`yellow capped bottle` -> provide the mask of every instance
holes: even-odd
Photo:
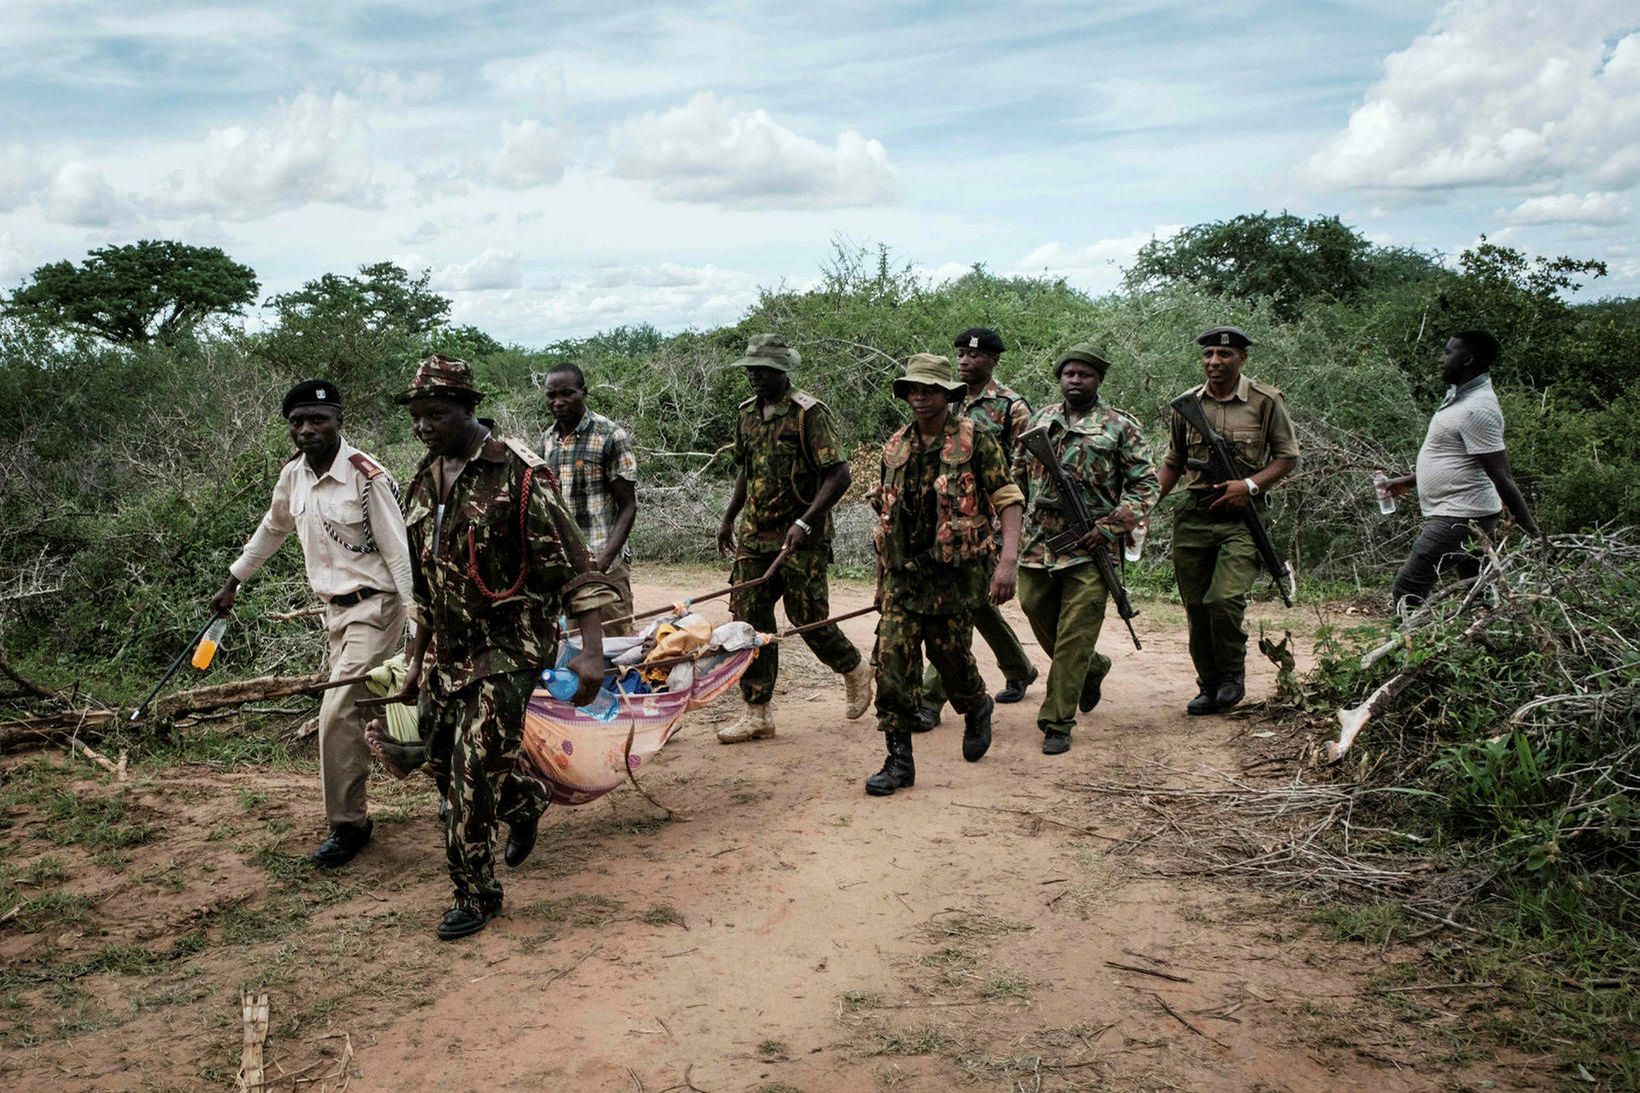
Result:
[[[191,663],[194,668],[202,671],[207,669],[213,660],[228,622],[227,616],[218,616],[207,628],[194,652]]]

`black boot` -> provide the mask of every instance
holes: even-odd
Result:
[[[964,759],[970,762],[976,762],[986,754],[992,742],[992,718],[994,711],[995,700],[988,696],[983,696],[983,705],[965,713],[965,730],[962,745],[962,752]]]
[[[940,709],[925,706],[921,706],[915,712],[916,723],[912,731],[918,733],[930,731],[940,723],[941,717]]]
[[[1005,681],[1005,687],[994,695],[996,703],[1005,704],[1018,703],[1022,700],[1030,684],[1036,681],[1038,677],[1038,670],[1032,665],[1029,675],[1022,679],[1010,679]]]
[[[310,856],[310,860],[319,866],[334,867],[343,865],[350,861],[370,842],[373,826],[372,821],[367,819],[361,824],[339,824],[332,828],[330,834]]]
[[[1103,676],[1095,676],[1090,672],[1086,678],[1079,699],[1078,708],[1080,712],[1089,712],[1097,707],[1102,697],[1102,688]]]
[[[526,821],[510,824],[508,837],[504,852],[504,862],[508,867],[515,868],[522,864],[528,857],[536,844],[539,816]]]
[[[1217,712],[1218,706],[1215,697],[1219,682],[1215,680],[1203,680],[1199,686],[1199,692],[1187,705],[1187,713],[1192,716],[1210,715]]]
[[[1233,707],[1243,700],[1245,693],[1243,676],[1234,676],[1220,679],[1214,695],[1215,706],[1221,710]]]
[[[456,906],[449,909],[436,929],[437,939],[447,941],[469,936],[482,930],[500,910],[499,905],[492,907],[477,907],[469,908]]]
[[[892,795],[896,790],[914,786],[915,774],[911,737],[910,733],[888,732],[884,734],[887,751],[887,757],[881,770],[866,780],[866,790],[869,795],[878,796]]]

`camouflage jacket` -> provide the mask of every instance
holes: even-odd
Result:
[[[802,391],[790,390],[774,405],[772,414],[765,419],[755,397],[740,404],[732,458],[746,475],[746,500],[736,528],[741,551],[774,553],[779,550],[794,522],[804,514],[817,493],[822,472],[846,461],[838,446],[831,414],[825,404]],[[830,546],[833,522],[829,511],[804,545],[818,549]]]
[[[993,376],[979,396],[970,397],[963,407],[964,415],[982,425],[999,440],[1006,460],[1012,460],[1016,438],[1027,428],[1032,411],[1027,400],[1015,391],[1001,384]]]
[[[986,587],[994,545],[991,529],[997,513],[1024,500],[1017,486],[1010,480],[1000,444],[986,430],[967,418],[947,418],[943,443],[937,448],[923,446],[914,422],[897,431],[883,447],[879,484],[870,492],[869,501],[879,517],[872,535],[885,573],[885,587],[899,607],[931,614],[973,608]]]
[[[565,586],[583,571],[586,549],[571,514],[564,508],[548,465],[523,445],[491,436],[483,441],[451,487],[439,517],[438,482],[440,460],[431,454],[418,466],[406,496],[406,522],[414,570],[413,587],[418,616],[432,631],[429,683],[438,694],[449,695],[481,678],[549,664],[556,654],[560,611],[573,615],[614,601],[614,593],[603,584],[583,584],[566,598]],[[527,499],[523,493],[526,469],[531,472]]]
[[[1113,517],[1120,530],[1130,529],[1156,502],[1160,491],[1157,476],[1136,420],[1101,400],[1075,425],[1068,423],[1063,402],[1035,411],[1030,420],[1030,428],[1045,427],[1058,458],[1069,475],[1083,484],[1083,500],[1095,518]],[[1057,501],[1057,489],[1046,468],[1023,448],[1017,449],[1013,460],[1013,479],[1025,493],[1026,503],[1020,565],[1031,568],[1057,569],[1091,561],[1093,556],[1080,545],[1062,553],[1049,550],[1045,540],[1066,528],[1067,518],[1055,508],[1043,508],[1043,500]]]

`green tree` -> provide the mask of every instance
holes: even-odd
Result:
[[[93,250],[78,267],[66,260],[39,267],[4,305],[7,315],[98,336],[119,345],[136,346],[156,340],[169,343],[212,315],[237,313],[255,299],[259,285],[253,270],[232,260],[219,248],[193,246],[177,242],[145,240],[131,245],[112,245]]]

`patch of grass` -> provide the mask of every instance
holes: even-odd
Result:
[[[54,890],[24,900],[19,909],[16,921],[23,930],[31,933],[62,926],[76,924],[83,921],[96,902],[92,897],[83,894]]]
[[[264,791],[242,788],[238,792],[238,797],[242,808],[249,813],[259,810],[268,803],[268,795]]]
[[[878,1034],[878,1042],[871,1054],[876,1055],[920,1056],[936,1054],[954,1045],[955,1041],[941,1028],[932,1024],[924,1024],[901,1030],[892,1030]]]
[[[247,863],[261,868],[277,879],[287,881],[300,881],[315,876],[315,866],[307,857],[281,850],[276,847],[266,846],[252,852],[247,859]]]
[[[41,886],[62,881],[68,875],[61,861],[54,855],[46,854],[17,873],[17,881],[21,884],[33,886]]]
[[[1009,968],[1002,968],[996,970],[986,977],[980,989],[980,996],[987,1000],[1018,999],[1026,1000],[1031,997],[1032,982],[1016,970]]]
[[[981,957],[967,949],[954,946],[948,946],[916,958],[916,964],[936,970],[943,984],[950,987],[959,987],[977,978]]]
[[[933,917],[923,928],[925,935],[934,940],[971,940],[992,938],[1014,932],[1022,932],[1034,929],[1032,925],[1004,919],[978,911],[956,910]]]
[[[839,999],[840,1010],[849,1013],[856,1013],[862,1010],[873,1009],[879,1007],[883,1000],[881,995],[876,992],[855,990],[843,992]]]
[[[133,944],[112,944],[101,949],[76,968],[82,974],[90,974],[98,972],[108,972],[124,975],[142,975],[150,972],[158,965],[164,962],[165,958],[152,952],[145,947]]]
[[[52,790],[42,803],[47,821],[43,835],[58,845],[82,845],[100,848],[124,848],[140,845],[149,841],[156,834],[153,825],[130,818],[127,803],[121,799],[88,797],[70,791]]]
[[[784,1061],[790,1059],[790,1050],[786,1042],[770,1039],[757,1044],[756,1053],[761,1061],[767,1062]]]
[[[1407,933],[1407,917],[1399,904],[1388,900],[1379,900],[1360,904],[1342,903],[1329,904],[1316,909],[1310,915],[1312,920],[1327,927],[1335,939],[1384,945],[1398,933]]]
[[[647,925],[656,927],[671,926],[685,926],[685,920],[681,912],[666,902],[650,906],[639,915],[639,921]]]
[[[242,945],[269,941],[286,935],[306,922],[310,913],[309,908],[298,898],[287,897],[255,907],[235,907],[225,912],[221,919],[221,939],[225,944]]]
[[[522,913],[545,923],[552,930],[577,927],[600,927],[614,920],[626,909],[621,902],[605,896],[576,893],[557,899],[542,900],[525,906]]]

